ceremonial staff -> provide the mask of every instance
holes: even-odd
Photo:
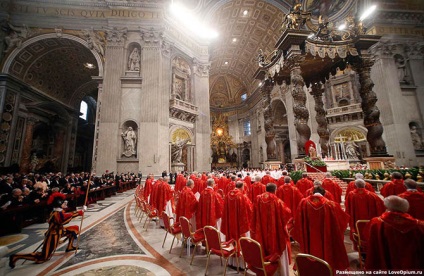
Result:
[[[80,224],[76,247],[75,254],[76,256],[79,247],[79,243],[80,237],[82,231],[82,227],[85,213],[86,210],[84,210],[84,213],[82,217],[81,218],[81,222]],[[88,195],[90,190],[91,180],[92,173],[92,169],[91,168],[90,173],[88,178],[87,187],[84,204],[83,206],[87,206],[86,204],[88,199]]]

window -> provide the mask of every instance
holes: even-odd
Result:
[[[244,136],[250,136],[251,134],[251,130],[250,119],[246,119],[243,124],[244,128]]]
[[[247,99],[247,94],[246,93],[241,95],[241,100],[244,101]]]
[[[82,101],[80,107],[80,114],[81,112],[80,118],[85,119],[83,120],[87,120],[87,112],[88,106],[86,102],[84,101]]]

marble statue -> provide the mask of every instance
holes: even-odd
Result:
[[[418,131],[416,126],[412,125],[410,128],[410,133],[413,144],[415,150],[422,150],[424,149],[424,145],[421,136]]]
[[[181,163],[182,154],[182,150],[185,145],[189,142],[189,139],[185,139],[177,138],[177,139],[174,144],[171,145],[171,157],[172,163]]]
[[[345,146],[345,150],[347,158],[348,159],[359,159],[359,146],[354,142],[350,136],[346,142]]]
[[[31,157],[31,172],[35,172],[36,168],[39,163],[39,161],[35,152],[34,152]]]
[[[138,48],[134,48],[129,57],[128,62],[128,70],[133,71],[140,71],[140,54]]]
[[[9,35],[4,38],[6,46],[6,49],[3,51],[6,52],[8,51],[15,46],[18,48],[20,48],[22,44],[23,40],[24,40],[28,37],[30,32],[29,28],[25,25],[21,27],[13,26],[12,24],[8,23]]]
[[[130,157],[136,154],[136,147],[137,137],[135,132],[132,127],[128,127],[128,129],[123,133],[121,135],[124,141],[124,150],[123,155]]]

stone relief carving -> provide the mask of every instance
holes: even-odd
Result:
[[[119,45],[125,42],[125,41],[127,37],[127,28],[109,27],[104,27],[105,32],[106,36],[106,40],[108,44],[115,45]]]
[[[189,139],[181,139],[179,136],[175,142],[176,143],[171,144],[171,159],[172,163],[181,163],[182,161],[182,152],[183,148],[189,141]]]
[[[412,124],[410,124],[410,133],[413,145],[415,150],[424,150],[424,145],[421,134],[420,133],[416,125]]]
[[[163,32],[152,28],[148,30],[141,28],[140,33],[142,39],[146,44],[155,45],[159,45],[163,38]]]
[[[393,57],[395,61],[395,63],[397,70],[399,81],[402,84],[410,84],[410,78],[408,70],[408,59],[406,59],[403,55],[399,54],[395,54]]]
[[[95,51],[103,58],[104,58],[104,54],[105,40],[103,36],[98,32],[93,29],[84,29],[80,31],[83,34],[79,35],[84,39],[85,39],[88,45],[88,48]]]
[[[32,36],[36,34],[38,32],[31,29],[27,26],[25,24],[21,27],[12,25],[11,23],[6,21],[7,22],[2,25],[2,30],[7,34],[4,38],[5,46],[6,46],[4,52],[8,52],[10,50],[15,47],[20,48],[22,44],[23,41]]]

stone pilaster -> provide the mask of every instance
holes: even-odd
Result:
[[[121,102],[121,81],[120,79],[124,72],[125,67],[124,50],[124,45],[126,37],[126,29],[109,28],[105,30],[106,36],[105,65],[103,86],[102,93],[99,92],[99,105],[101,105],[101,118],[98,118],[96,126],[97,130],[94,147],[97,147],[96,152],[96,160],[103,160],[95,165],[97,173],[102,173],[107,170],[112,171],[116,171],[117,165],[116,161],[119,156],[119,149],[120,141],[118,141],[119,136],[119,109]]]
[[[30,172],[31,152],[33,137],[34,127],[36,123],[36,120],[30,117],[29,117],[26,122],[26,128],[25,132],[21,158],[20,167],[20,172],[25,174]]]
[[[319,142],[321,149],[321,153],[323,157],[328,156],[328,149],[329,133],[328,126],[326,118],[326,111],[324,108],[324,103],[322,98],[324,91],[324,86],[320,83],[313,83],[311,87],[311,94],[314,98],[315,103],[316,119],[318,126],[317,131],[320,138]]]
[[[163,34],[160,30],[151,29],[141,31],[142,45],[141,69],[143,80],[141,88],[142,92],[140,107],[140,126],[138,148],[139,155],[142,156],[139,164],[140,168],[147,168],[153,173],[157,173],[170,169],[169,150],[169,97],[171,86],[171,65],[169,59],[169,53],[164,41]]]
[[[208,171],[211,169],[210,158],[205,158],[211,155],[210,138],[211,134],[210,115],[209,92],[209,74],[210,64],[196,60],[194,60],[193,65],[193,91],[196,91],[195,105],[198,107],[199,115],[196,120],[195,127],[195,139],[196,143],[195,158],[195,170],[200,171]]]

